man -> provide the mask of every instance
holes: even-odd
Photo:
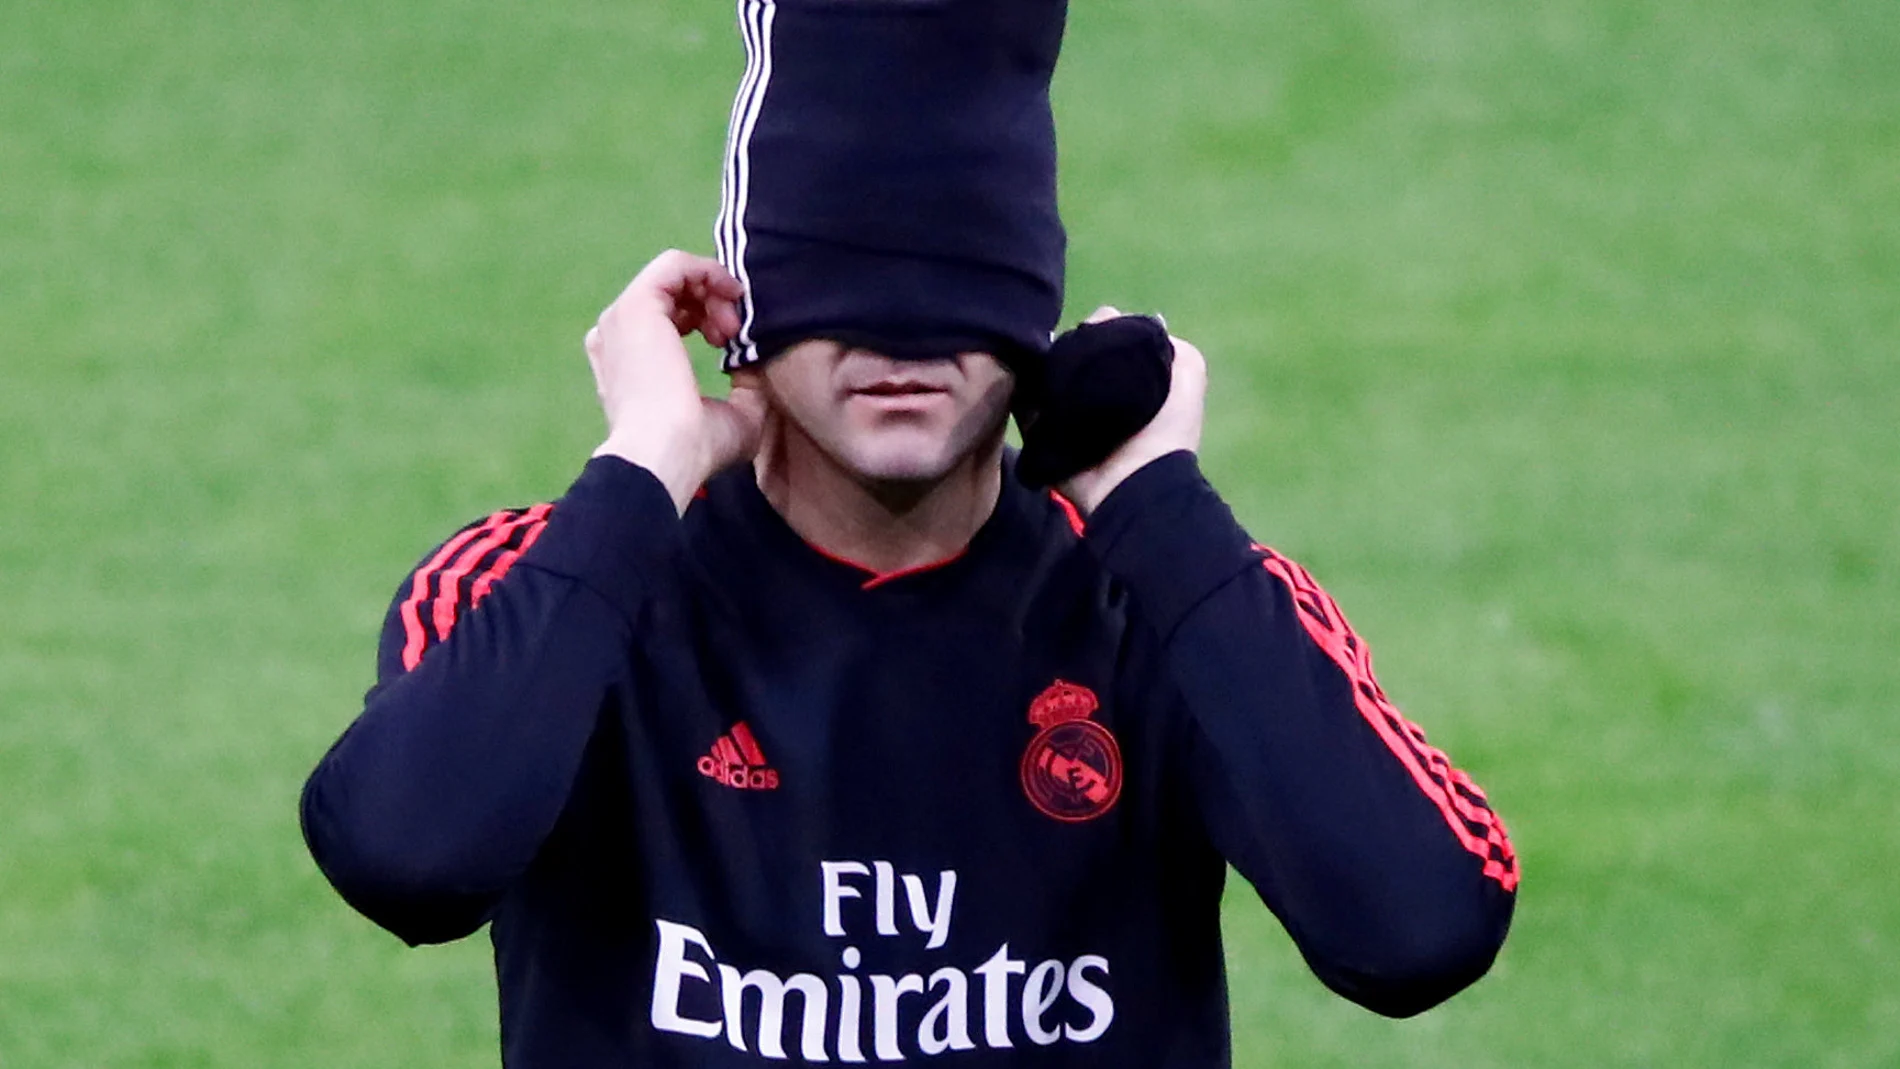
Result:
[[[1517,885],[1516,859],[1482,793],[1394,709],[1372,676],[1368,651],[1307,572],[1247,536],[1196,469],[1206,365],[1177,339],[1165,405],[1105,459],[1062,479],[1060,499],[1016,480],[1002,439],[1017,374],[1036,370],[1061,297],[1045,92],[1061,25],[1059,4],[915,0],[896,9],[862,3],[741,8],[753,62],[736,112],[718,262],[669,251],[640,272],[585,339],[609,433],[559,503],[497,513],[449,538],[398,591],[384,633],[377,687],[306,787],[302,818],[315,859],[349,903],[411,944],[452,940],[490,924],[496,951],[505,1063],[511,1066],[749,1066],[776,1059],[855,1063],[947,1058],[982,1066],[1218,1067],[1230,1060],[1218,906],[1229,862],[1255,886],[1325,984],[1377,1012],[1408,1016],[1449,997],[1485,972],[1504,938]],[[919,142],[869,140],[801,156],[790,127],[811,126],[812,106],[772,115],[771,98],[863,109],[867,78],[914,111],[906,131],[969,165],[953,238],[912,226],[953,194],[907,186],[800,216],[795,202],[824,204],[851,175],[898,172]],[[1034,99],[992,100],[996,116],[1022,115],[1024,154],[960,144],[957,117],[931,113],[929,85],[1001,79]],[[725,401],[700,396],[681,337],[696,330],[728,351],[735,387]],[[851,56],[919,49],[913,64],[800,63],[847,37]],[[945,60],[920,40],[966,44]],[[998,165],[1029,191],[992,181]]]

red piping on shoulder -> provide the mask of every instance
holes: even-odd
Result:
[[[465,550],[454,566],[444,572],[438,583],[438,591],[433,607],[432,615],[438,640],[446,640],[459,614],[460,584],[488,554],[505,545],[519,529],[532,526],[548,511],[549,506],[541,505],[522,513],[511,513],[511,518],[495,527]]]
[[[419,663],[427,641],[427,630],[420,618],[420,605],[428,599],[429,581],[432,575],[452,558],[456,556],[467,543],[487,533],[507,520],[513,514],[504,510],[491,515],[482,524],[467,529],[450,540],[422,567],[414,574],[410,596],[403,603],[399,611],[406,637],[403,659],[405,669],[412,669]]]
[[[404,670],[413,670],[420,662],[431,641],[431,624],[436,642],[447,638],[462,611],[461,584],[491,552],[502,549],[487,569],[472,583],[467,608],[474,608],[540,536],[553,505],[541,504],[525,511],[501,510],[455,536],[414,573],[410,592],[398,610],[406,638],[402,656]],[[432,602],[426,621],[423,614],[424,602]],[[431,596],[432,579],[436,592]]]

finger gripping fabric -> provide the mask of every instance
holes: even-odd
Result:
[[[1017,467],[1018,478],[1031,489],[1055,485],[1098,465],[1153,420],[1170,394],[1173,348],[1166,328],[1149,316],[1126,316],[1098,323],[1082,325],[1060,336],[1041,358],[1029,360],[1019,374],[1017,415],[1023,427],[1023,448]]]

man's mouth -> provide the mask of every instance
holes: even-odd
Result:
[[[887,397],[922,396],[947,393],[947,389],[929,383],[910,381],[879,381],[855,389],[851,392],[870,396]]]

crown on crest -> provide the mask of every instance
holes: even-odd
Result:
[[[1094,692],[1087,687],[1058,680],[1040,694],[1031,704],[1028,716],[1030,722],[1044,729],[1066,722],[1087,719],[1100,705]]]

